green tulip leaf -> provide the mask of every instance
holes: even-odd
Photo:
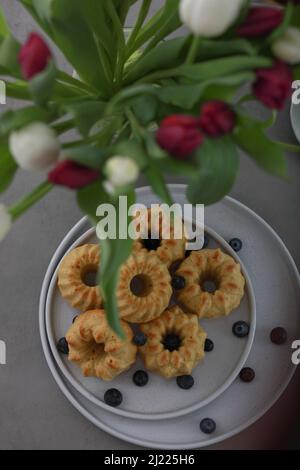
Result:
[[[190,202],[194,204],[201,204],[210,205],[217,202],[230,192],[236,179],[239,167],[239,158],[236,146],[231,136],[227,136],[217,139],[206,139],[203,144],[196,153],[196,157],[199,168],[195,171],[195,175],[191,178],[187,192],[187,196]]]
[[[83,137],[88,137],[91,129],[97,122],[101,120],[104,114],[106,106],[106,103],[99,101],[90,101],[92,100],[75,103],[72,103],[65,106],[66,111],[69,112],[74,119],[77,128]]]
[[[255,120],[247,115],[240,115],[238,124],[235,130],[234,137],[237,145],[253,158],[256,163],[266,171],[276,176],[283,178],[287,176],[287,167],[283,151],[279,146],[268,138],[265,133],[265,126],[263,122]]]
[[[57,70],[55,65],[53,61],[50,61],[46,69],[34,77],[29,83],[29,87],[32,94],[33,99],[38,105],[42,106],[46,105],[51,98],[53,94],[57,74]]]

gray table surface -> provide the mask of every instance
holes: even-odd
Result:
[[[73,192],[57,189],[18,222],[9,236],[0,246],[0,297],[1,301],[0,330],[0,339],[5,340],[7,347],[7,366],[0,366],[0,449],[125,449],[129,450],[138,448],[114,438],[96,428],[82,417],[67,401],[56,386],[44,359],[38,331],[38,304],[41,285],[46,270],[53,253],[64,236],[82,215],[75,204]],[[299,214],[300,186],[300,164],[299,155],[290,154],[288,158],[291,179],[289,183],[277,180],[259,170],[246,156],[242,156],[241,171],[231,195],[261,215],[278,233],[286,244],[299,267],[300,264]],[[219,449],[264,448],[284,446],[282,436],[295,425],[297,413],[297,390],[300,380],[299,372],[282,398],[266,416],[248,430],[214,448]],[[16,0],[0,0],[1,5],[19,39],[24,40],[28,32],[37,28]],[[21,171],[6,194],[1,197],[1,202],[12,203],[38,183],[42,177]],[[289,109],[285,110],[273,131],[273,135],[288,142],[295,142],[289,119]],[[63,59],[58,57],[61,67],[69,68]],[[157,7],[163,0],[156,0],[153,7]],[[8,106],[16,106],[19,104],[9,101]],[[0,112],[6,110],[2,105]],[[177,179],[170,181],[183,182]]]

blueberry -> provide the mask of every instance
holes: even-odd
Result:
[[[248,383],[252,382],[254,380],[255,376],[255,372],[252,368],[248,367],[246,367],[242,369],[239,375],[240,378],[243,382]]]
[[[151,238],[143,240],[143,244],[145,248],[149,251],[155,251],[159,248],[161,244],[161,240],[157,239],[152,239]]]
[[[239,252],[242,249],[243,245],[242,241],[240,239],[236,238],[232,239],[229,243],[229,244],[231,247],[235,252]]]
[[[58,341],[57,346],[57,348],[59,352],[65,355],[68,355],[69,353],[69,348],[68,343],[66,339],[67,338],[62,338]]]
[[[163,342],[162,342],[165,348],[166,349],[171,352],[172,352],[179,349],[181,345],[181,340],[179,336],[175,334],[168,334],[164,337]]]
[[[134,335],[133,342],[135,345],[140,347],[145,345],[147,342],[147,337],[143,332],[139,332]]]
[[[194,378],[190,375],[183,375],[185,376],[181,376],[177,377],[177,385],[182,389],[187,390],[193,387],[194,385]]]
[[[116,389],[110,389],[106,391],[104,396],[104,400],[106,404],[112,407],[117,407],[122,404],[123,399],[122,395],[120,391]]]
[[[243,321],[239,321],[235,323],[232,328],[232,331],[234,335],[240,338],[243,338],[249,335],[250,328],[249,324]]]
[[[206,339],[205,344],[205,352],[209,352],[213,351],[214,347],[214,342],[212,340],[208,339]]]
[[[172,287],[176,290],[180,290],[185,288],[186,282],[184,277],[175,275],[172,279]]]
[[[272,342],[273,343],[277,345],[283,345],[287,340],[287,332],[284,328],[280,327],[277,327],[272,330],[270,334],[270,338]]]
[[[206,418],[201,421],[200,426],[201,431],[206,434],[210,434],[214,433],[216,429],[216,425],[215,421],[209,418]]]
[[[204,236],[204,240],[203,249],[206,249],[208,246],[210,241],[208,236],[205,234]]]
[[[138,370],[140,371],[136,371],[133,376],[133,382],[139,387],[141,387],[146,386],[149,380],[149,378],[148,373],[142,370]]]

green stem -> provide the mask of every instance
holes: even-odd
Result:
[[[122,25],[124,25],[130,8],[131,4],[130,0],[122,0],[122,5],[121,3],[119,15]]]
[[[96,44],[99,57],[105,76],[108,88],[109,88],[110,92],[113,92],[113,73],[111,64],[107,56],[107,53],[103,46],[100,42],[99,40],[100,39],[95,36],[95,42]]]
[[[193,64],[195,61],[199,48],[200,40],[201,38],[198,36],[194,36],[186,59],[186,64]]]
[[[26,196],[16,204],[9,209],[10,214],[13,220],[15,220],[21,216],[25,212],[29,209],[36,203],[44,197],[54,186],[51,182],[45,181],[29,194]]]
[[[115,79],[116,90],[120,89],[122,85],[123,74],[124,66],[126,61],[125,50],[125,38],[123,30],[123,26],[121,22],[114,4],[111,0],[107,0],[106,5],[107,11],[111,19],[117,35],[118,45],[118,57],[114,75]]]
[[[144,130],[140,125],[134,114],[129,107],[126,110],[126,115],[130,124],[132,131],[135,137],[141,142],[143,142],[144,138]]]
[[[28,84],[24,82],[25,83],[19,82],[6,82],[6,93],[7,97],[9,97],[21,100],[27,101],[31,101],[32,97],[30,93],[28,88]]]
[[[69,119],[71,120],[66,120],[62,122],[57,123],[52,125],[52,127],[55,131],[57,134],[61,135],[67,132],[75,127],[75,124],[73,119]]]
[[[132,32],[128,40],[126,47],[126,57],[128,57],[129,51],[134,47],[135,41],[139,33],[142,26],[143,26],[144,22],[148,15],[152,1],[153,0],[143,0],[136,23]]]
[[[283,149],[293,153],[300,153],[300,145],[291,144],[283,142],[277,141],[272,141]]]
[[[86,92],[89,94],[96,94],[99,92],[98,91],[89,85],[73,77],[64,71],[58,70],[57,80],[62,82],[78,89]]]

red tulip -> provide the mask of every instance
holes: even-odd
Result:
[[[191,116],[181,115],[172,115],[163,120],[157,133],[157,141],[160,146],[174,156],[180,158],[184,158],[189,156],[203,143],[203,135],[199,129],[197,119]]]
[[[270,33],[275,29],[282,23],[284,16],[284,12],[282,9],[278,9],[267,7],[252,7],[244,23],[240,25],[237,29],[237,35],[248,38],[261,36],[266,35]]]
[[[48,181],[56,185],[60,185],[65,186],[71,189],[80,189],[90,184],[98,179],[100,175],[99,171],[91,169],[73,162],[67,160],[60,163],[49,173],[48,177]]]
[[[279,110],[283,109],[286,100],[291,96],[292,92],[293,72],[291,68],[283,62],[277,61],[272,68],[266,69],[261,69],[256,71],[256,80],[253,86],[253,91],[255,95],[263,104],[272,109],[277,109]]]
[[[232,109],[231,109],[229,105],[221,101],[211,101],[204,104],[201,110],[200,118],[199,122],[201,128],[205,134],[211,137],[218,137],[232,132],[235,126],[236,122],[236,116]]]
[[[20,51],[18,59],[21,66],[22,75],[26,80],[30,80],[32,78],[36,75],[42,72],[47,66],[52,57],[52,54],[48,46],[42,38],[36,33],[31,33],[26,43],[22,47]]]

